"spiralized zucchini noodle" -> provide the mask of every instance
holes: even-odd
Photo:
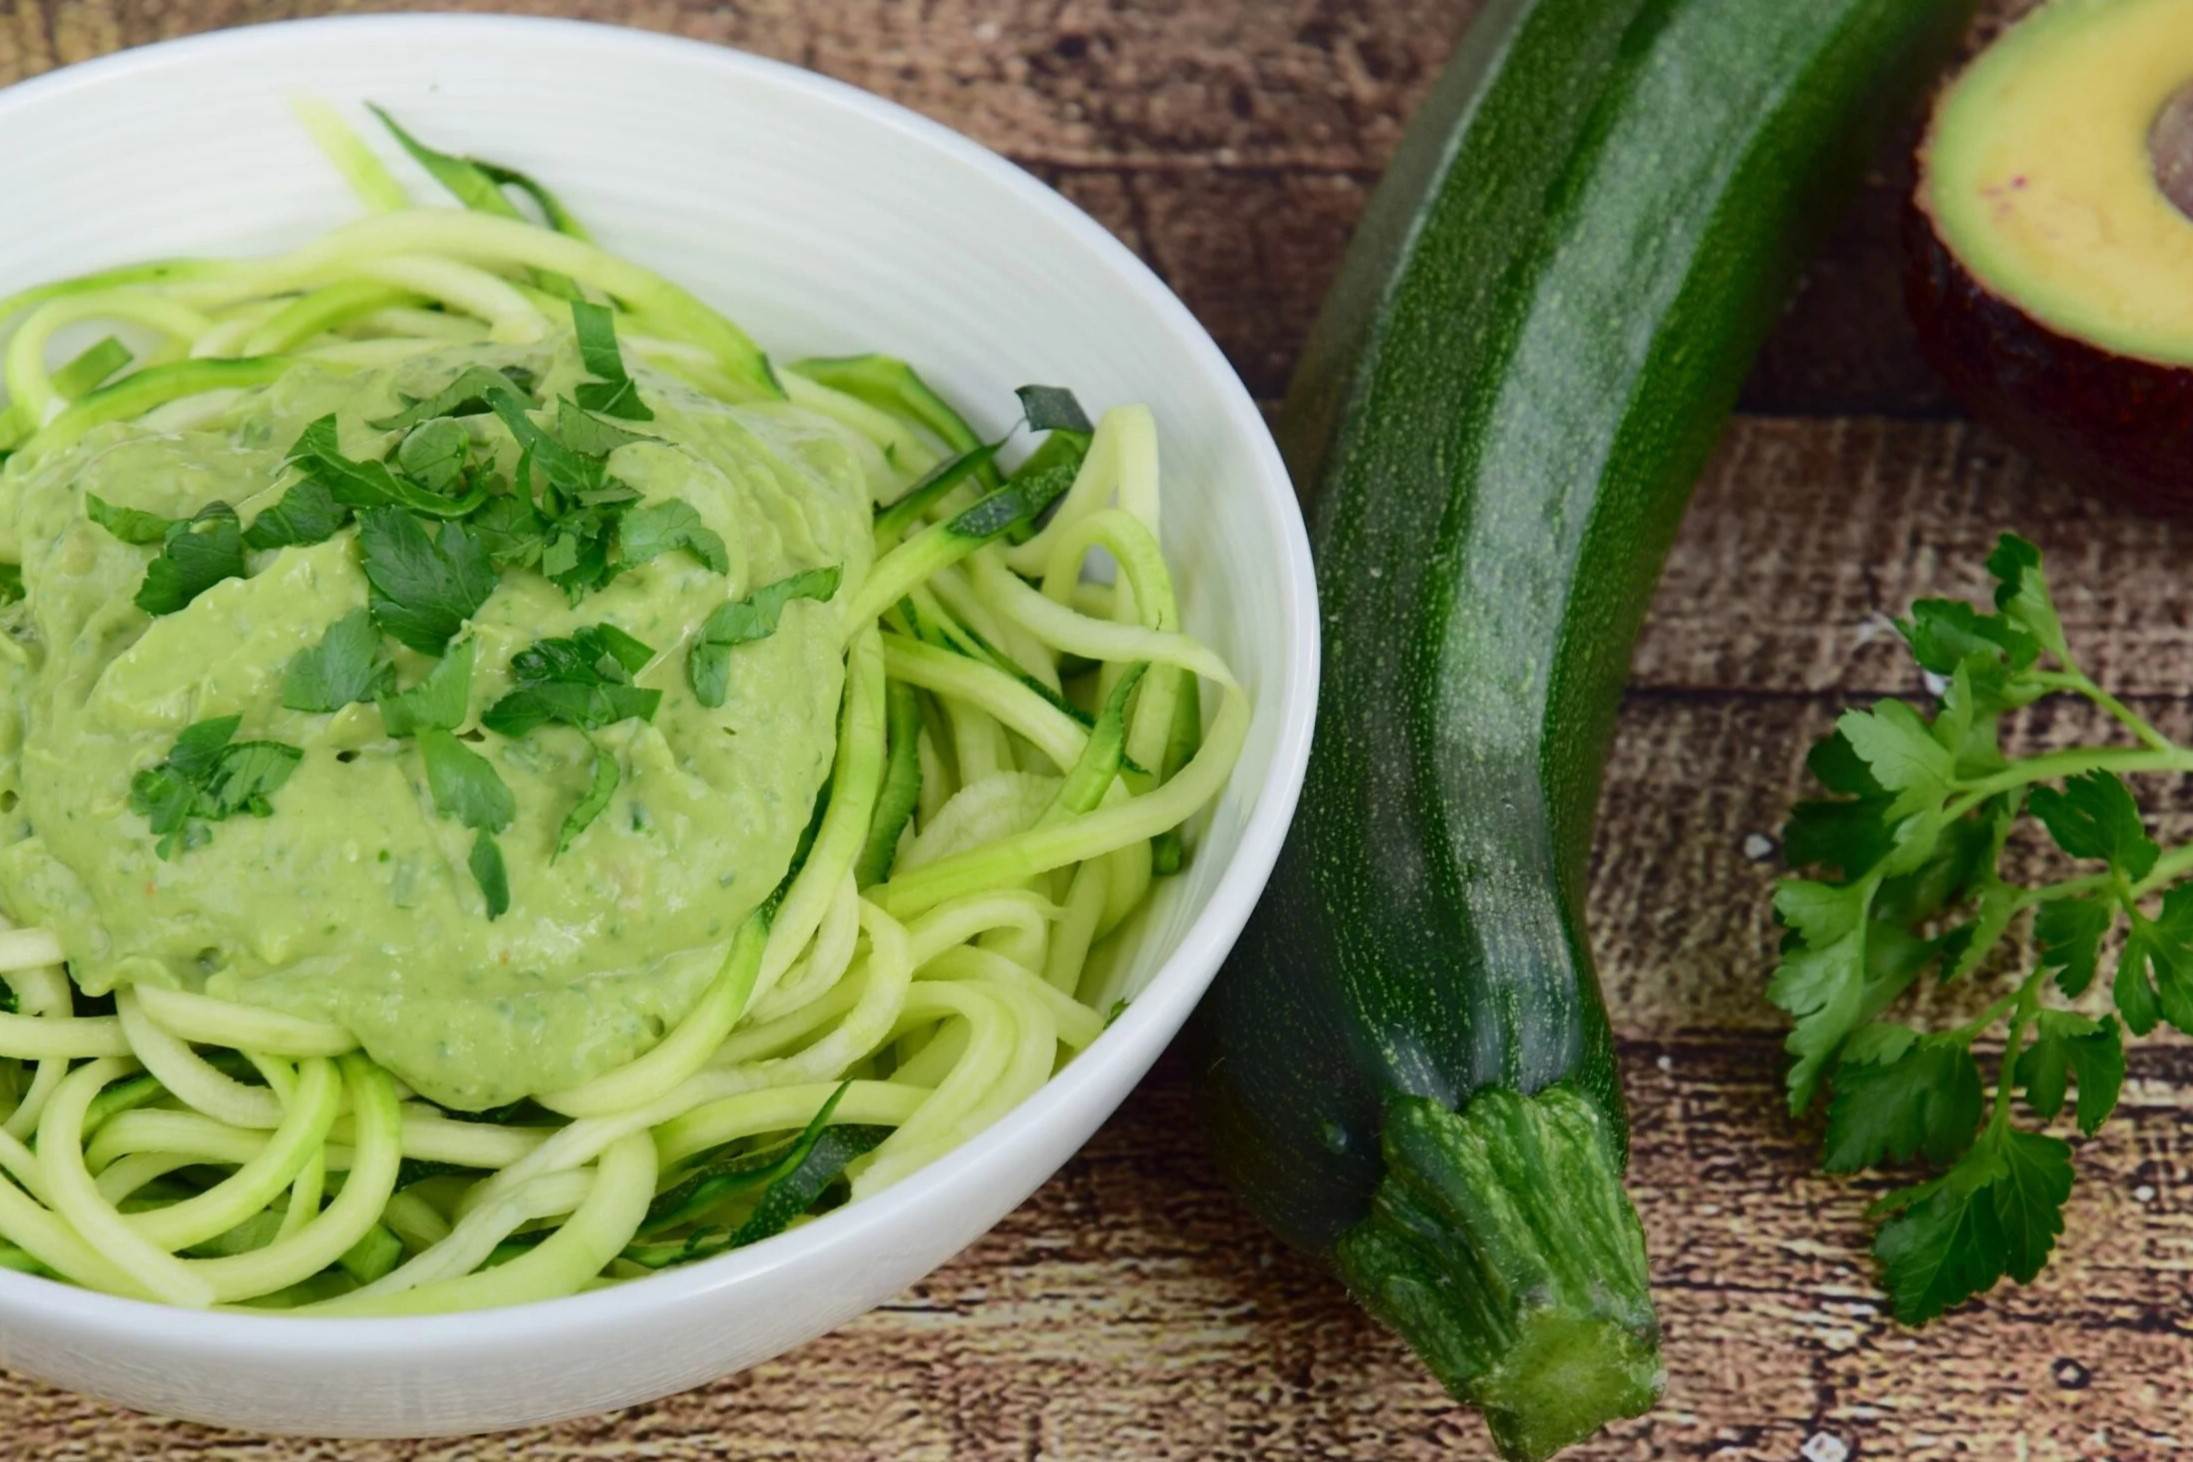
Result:
[[[1032,453],[985,440],[906,365],[880,356],[773,366],[741,330],[682,288],[602,248],[551,192],[511,170],[445,155],[389,128],[462,206],[418,205],[383,161],[324,106],[303,117],[368,211],[305,246],[271,258],[156,262],[84,275],[0,299],[1,449],[22,472],[114,422],[180,432],[302,365],[374,368],[459,344],[541,342],[571,329],[573,299],[608,309],[633,371],[735,403],[783,397],[864,437],[891,469],[875,518],[873,567],[829,601],[843,621],[845,678],[831,769],[805,849],[771,900],[743,920],[716,979],[650,1050],[589,1080],[491,1114],[450,1111],[411,1093],[340,1025],[140,980],[95,999],[76,988],[57,932],[0,927],[0,1265],[168,1304],[329,1315],[410,1315],[538,1300],[616,1283],[753,1242],[892,1184],[995,1122],[1101,1034],[1111,1013],[1093,1004],[1154,883],[1181,866],[1184,828],[1219,794],[1244,742],[1250,703],[1217,654],[1184,632],[1162,543],[1156,423],[1147,408],[1122,405],[1077,428],[1056,401],[1028,405],[1054,429]],[[89,326],[119,332],[56,364],[58,341]]]

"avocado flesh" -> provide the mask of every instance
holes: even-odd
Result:
[[[2159,364],[2193,366],[2193,220],[2164,191],[2152,142],[2158,120],[2193,79],[2193,0],[2055,0],[2002,36],[1956,80],[1940,101],[1922,158],[1921,202],[1941,243],[1976,282],[2053,330],[2111,352]]]
[[[2057,0],[2007,31],[1941,94],[1920,158],[1920,181],[1908,214],[1907,295],[1922,350],[1973,413],[2055,472],[2146,510],[2193,513],[2193,217],[2165,192],[2190,114],[2186,89],[2193,80],[2193,0]]]

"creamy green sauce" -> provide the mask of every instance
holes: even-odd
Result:
[[[735,927],[781,881],[830,767],[843,670],[841,613],[869,567],[872,448],[828,420],[787,404],[730,407],[654,374],[636,373],[656,419],[632,426],[662,440],[620,447],[609,470],[652,500],[682,497],[730,546],[729,578],[670,552],[574,605],[537,573],[510,569],[471,627],[479,645],[468,725],[510,685],[509,660],[536,640],[607,620],[659,652],[636,681],[664,692],[653,722],[625,721],[595,734],[623,773],[614,801],[560,859],[550,862],[560,822],[588,786],[589,750],[580,731],[551,724],[515,741],[488,733],[475,742],[516,796],[518,821],[500,838],[510,872],[511,909],[491,923],[466,863],[473,833],[435,812],[414,744],[388,739],[372,705],[313,715],[280,706],[284,666],[367,598],[353,529],[319,545],[251,555],[251,577],[219,583],[181,611],[155,620],[131,602],[153,550],[124,544],[85,518],[84,495],[179,518],[223,498],[248,522],[287,485],[280,457],[309,421],[336,410],[346,453],[375,456],[390,439],[363,424],[439,387],[469,360],[536,371],[544,401],[569,390],[579,371],[568,337],[559,349],[477,348],[416,357],[393,369],[346,372],[304,366],[185,429],[101,427],[65,453],[0,471],[0,558],[20,558],[28,597],[7,618],[0,688],[0,904],[14,921],[56,929],[78,985],[93,994],[134,982],[187,989],[345,1025],[400,1079],[437,1102],[474,1109],[563,1088],[639,1054],[689,1008],[720,966]],[[239,713],[241,738],[272,738],[304,749],[270,816],[218,822],[209,843],[164,862],[127,796],[132,775],[161,759],[190,723]],[[845,585],[833,603],[792,602],[775,634],[735,650],[726,705],[702,708],[684,679],[688,640],[716,605],[792,572],[840,563]],[[431,662],[390,642],[403,686],[415,683]],[[488,416],[469,426],[513,461],[508,434]]]

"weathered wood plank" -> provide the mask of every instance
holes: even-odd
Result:
[[[2091,674],[2121,693],[2175,698],[2193,686],[2193,654],[2184,634],[2193,617],[2193,588],[2184,567],[2193,551],[2193,527],[2135,516],[2076,493],[2031,465],[1993,434],[1960,421],[1738,419],[1696,494],[1637,652],[1632,685],[1655,689],[1739,689],[1750,694],[1905,691],[1917,687],[1916,674],[1889,621],[1921,596],[1986,598],[1991,585],[1983,562],[2000,532],[2012,528],[2041,544],[2071,647]]]

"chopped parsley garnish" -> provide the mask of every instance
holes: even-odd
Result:
[[[530,500],[521,508],[499,510],[492,525],[502,561],[527,563],[562,588],[573,603],[612,580],[622,568],[611,560],[619,520],[642,497],[636,490],[608,476],[607,453],[637,437],[586,415],[566,400],[559,403],[558,429],[552,433],[533,421],[524,404],[508,393],[496,393],[491,404],[520,445],[516,498]]]
[[[273,506],[261,512],[244,532],[244,543],[257,551],[325,542],[350,522],[350,509],[337,502],[329,488],[318,479],[306,478],[292,485]]]
[[[86,493],[86,516],[121,542],[142,546],[162,542],[169,531],[182,521],[142,510],[110,504],[95,494]]]
[[[149,563],[135,600],[139,607],[156,616],[176,612],[223,579],[244,577],[246,569],[240,525],[233,507],[215,500],[190,519],[170,523],[164,534],[161,553]]]
[[[510,895],[507,867],[499,846],[491,834],[483,830],[478,833],[468,857],[468,867],[482,893],[487,916],[491,922],[509,909]]]
[[[469,638],[449,648],[417,684],[399,692],[383,693],[378,702],[387,735],[399,738],[412,736],[425,729],[453,730],[463,723],[469,706],[470,688],[476,653],[476,641]]]
[[[682,549],[707,568],[721,575],[729,571],[728,551],[722,537],[704,525],[697,510],[683,500],[673,499],[632,509],[620,520],[618,542],[621,565],[628,567],[643,563],[674,549]]]
[[[451,417],[437,417],[409,430],[396,449],[396,460],[404,475],[429,492],[446,496],[461,485],[471,464],[473,441],[470,433],[460,421]]]
[[[290,451],[288,461],[309,480],[322,484],[336,503],[354,510],[381,507],[398,507],[419,516],[447,519],[465,517],[486,501],[485,487],[466,481],[461,458],[455,472],[442,475],[444,485],[466,485],[463,495],[452,497],[395,473],[385,462],[349,458],[339,450],[336,418],[331,413],[308,426]]]
[[[335,712],[350,704],[383,696],[394,686],[394,669],[380,653],[381,636],[366,610],[360,608],[331,624],[319,644],[298,652],[289,662],[284,675],[281,698],[284,707],[305,712]]]
[[[437,811],[478,833],[468,862],[485,900],[491,921],[507,910],[509,903],[507,871],[494,836],[508,827],[515,815],[515,798],[492,765],[444,728],[424,727],[418,733],[418,744],[425,763],[430,793]]]
[[[134,601],[153,616],[176,612],[222,579],[245,576],[242,538],[235,511],[226,502],[212,501],[191,518],[179,519],[108,503],[94,494],[86,494],[86,516],[120,541],[135,545],[161,544],[161,553],[150,562]]]
[[[425,654],[438,655],[495,589],[496,572],[480,542],[462,522],[444,522],[433,537],[419,518],[396,507],[375,507],[360,515],[359,538],[369,590],[369,608],[374,622],[400,642]]]
[[[555,436],[563,445],[583,458],[603,465],[597,476],[606,480],[606,458],[622,446],[659,439],[626,430],[583,409],[568,398],[559,398],[556,407]]]
[[[415,399],[407,397],[404,409],[389,417],[369,421],[372,428],[383,431],[405,431],[435,419],[478,415],[492,410],[491,397],[497,392],[508,392],[523,398],[532,391],[531,374],[518,369],[498,370],[480,365],[467,366],[442,389],[427,397]]]
[[[196,722],[182,732],[163,761],[139,771],[131,781],[130,809],[146,818],[157,839],[156,852],[162,860],[206,843],[212,834],[207,825],[243,813],[264,818],[272,812],[271,799],[303,758],[300,748],[269,740],[233,741],[242,717],[233,715]]]
[[[620,781],[620,774],[615,758],[589,737],[591,759],[589,787],[561,824],[551,862],[560,857],[608,806]]]
[[[613,313],[608,308],[583,300],[574,300],[571,305],[576,336],[585,370],[597,380],[577,386],[577,405],[601,414],[627,420],[651,420],[654,414],[639,397],[636,385],[627,374],[616,339]]]
[[[632,676],[653,660],[653,648],[607,623],[578,629],[571,637],[544,639],[514,657],[509,668],[517,686],[487,710],[481,724],[503,735],[517,738],[550,721],[592,731],[628,718],[651,721],[663,692],[631,684]]]
[[[688,678],[696,697],[704,706],[721,707],[727,699],[731,649],[775,633],[785,606],[796,599],[827,601],[837,592],[841,578],[841,567],[833,566],[796,573],[753,591],[742,599],[725,602],[709,615],[688,652]]]
[[[730,569],[728,546],[683,500],[642,505],[642,494],[608,473],[610,454],[645,438],[607,419],[651,420],[618,349],[613,313],[583,300],[573,303],[574,327],[588,380],[554,406],[553,427],[535,421],[530,373],[469,365],[438,390],[369,425],[400,436],[377,457],[352,457],[341,449],[338,417],[326,414],[305,428],[282,462],[296,479],[246,530],[225,502],[180,520],[87,497],[86,514],[120,541],[157,548],[136,601],[154,615],[176,611],[219,580],[246,574],[245,552],[326,542],[355,521],[369,601],[292,657],[283,675],[282,704],[292,710],[330,714],[356,702],[377,702],[390,737],[416,737],[436,809],[477,833],[468,862],[493,919],[509,908],[509,878],[496,837],[515,817],[514,797],[490,763],[451,734],[468,717],[475,642],[452,643],[495,590],[500,569],[529,568],[557,583],[574,603],[629,568],[678,551],[718,574]],[[512,737],[552,721],[587,733],[626,719],[652,719],[662,694],[631,683],[653,649],[604,623],[535,644],[512,661],[513,689],[488,710],[483,724]],[[166,760],[134,778],[130,802],[152,822],[162,858],[204,842],[208,824],[241,811],[262,815],[302,752],[272,741],[233,743],[237,717],[192,726]],[[620,781],[616,760],[590,738],[590,783],[559,829],[559,855],[602,814]],[[501,420],[520,448],[515,491],[505,491],[468,417],[489,413]],[[398,691],[382,634],[438,660],[416,684]],[[433,155],[453,177],[498,187],[466,162]],[[0,567],[0,599],[21,597],[20,570]]]

